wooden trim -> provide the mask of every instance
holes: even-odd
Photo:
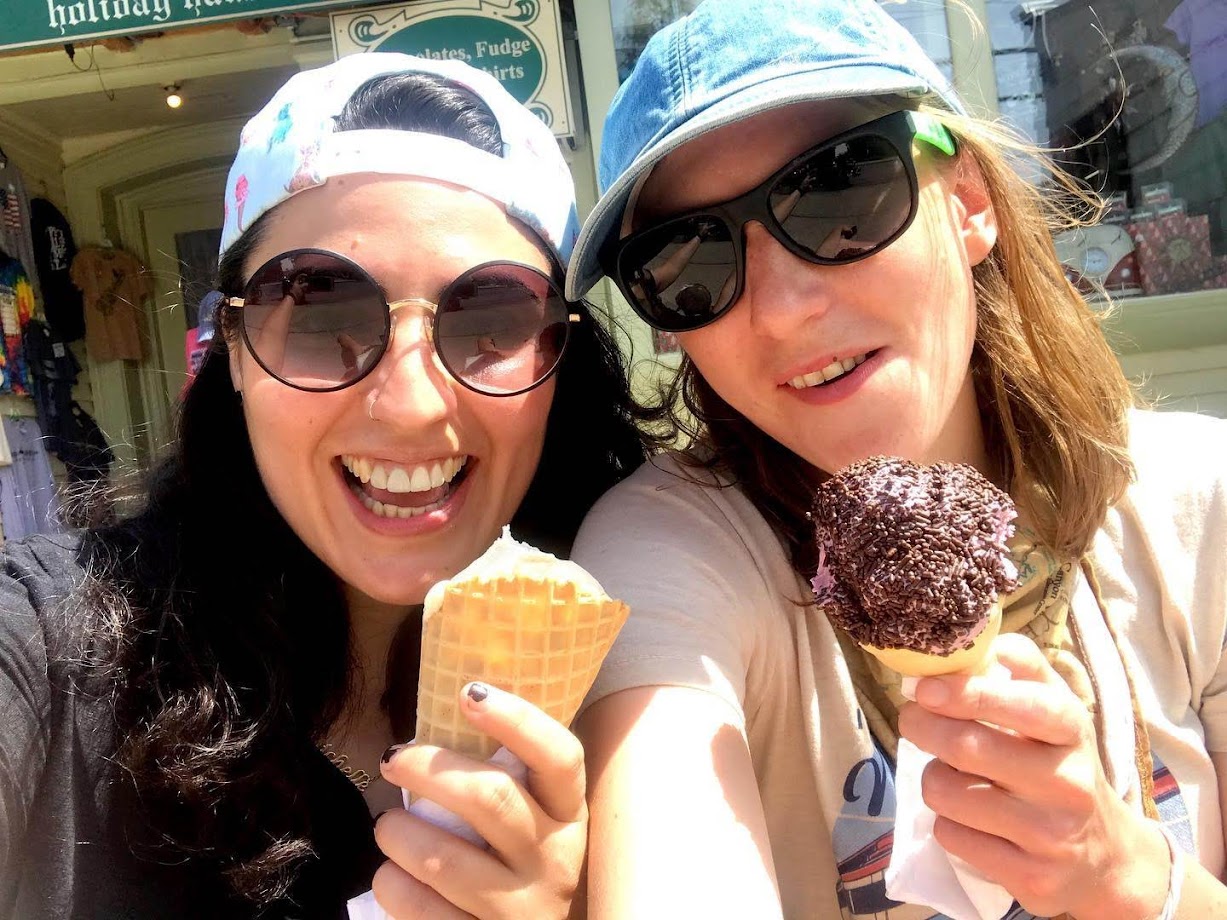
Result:
[[[991,39],[988,30],[988,12],[986,0],[961,0],[957,2],[946,2],[947,28],[950,42],[953,80],[956,89],[972,113],[981,117],[994,118],[999,114],[998,87]]]
[[[94,93],[99,90],[100,72],[108,89],[113,90],[178,82],[190,73],[193,78],[290,66],[296,53],[301,53],[300,44],[288,29],[279,29],[258,38],[248,37],[232,29],[209,34],[169,35],[146,42],[129,52],[113,52],[98,46],[93,49],[93,67],[87,50],[78,51],[75,64],[58,48],[55,53],[0,59],[0,105]]]
[[[16,115],[10,111],[0,110],[0,145],[7,156],[11,157],[21,171],[30,197],[46,197],[62,210],[66,205],[66,194],[62,178],[64,166],[61,146],[57,138],[43,130],[40,125]]]
[[[1123,355],[1212,346],[1227,343],[1227,288],[1180,294],[1122,299],[1118,301],[1105,313],[1104,330],[1115,351]]]

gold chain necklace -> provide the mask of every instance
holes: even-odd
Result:
[[[328,741],[322,741],[317,744],[317,748],[328,760],[336,768],[361,792],[365,791],[373,778],[366,770],[352,767],[349,762],[349,755],[338,751]]]

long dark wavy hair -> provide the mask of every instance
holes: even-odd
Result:
[[[342,714],[353,675],[348,615],[337,578],[310,552],[273,506],[256,467],[239,397],[232,388],[226,349],[221,344],[208,355],[178,412],[176,437],[168,455],[152,472],[136,512],[85,533],[86,608],[97,614],[87,633],[89,653],[113,695],[120,744],[116,759],[132,781],[158,838],[182,857],[214,860],[236,894],[264,905],[284,894],[310,848],[310,813],[295,803],[305,783],[305,753]],[[644,461],[645,450],[631,417],[631,398],[618,349],[604,323],[584,304],[574,306],[583,314],[562,359],[539,467],[512,524],[518,536],[561,554],[568,553],[581,518],[600,495]],[[357,91],[338,120],[338,129],[391,128],[443,134],[501,155],[501,140],[496,119],[472,92],[431,75],[403,74],[376,78]],[[219,290],[232,295],[242,291],[245,263],[266,224],[261,219],[228,250],[219,267]],[[402,629],[402,653],[416,660],[416,617]],[[395,731],[412,733],[412,710],[390,707]],[[222,327],[233,335],[236,316],[222,313]]]

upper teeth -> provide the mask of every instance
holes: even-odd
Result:
[[[467,457],[457,456],[409,467],[404,467],[353,455],[342,455],[342,461],[347,470],[362,482],[371,484],[374,488],[396,493],[425,492],[442,486],[453,479],[465,465]]]
[[[851,358],[833,360],[829,365],[819,371],[795,377],[789,381],[789,385],[795,389],[801,389],[820,384],[837,378],[852,370],[855,366],[863,364],[867,357],[865,353]]]

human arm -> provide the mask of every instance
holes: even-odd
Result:
[[[14,567],[10,556],[0,568],[0,916],[9,916],[24,873],[25,840],[35,816],[34,804],[41,785],[50,743],[51,690],[46,647],[42,626],[20,577],[23,570]]]
[[[591,828],[588,879],[588,914],[592,920],[689,916],[770,918],[782,915],[765,821],[746,740],[728,703],[707,691],[683,687],[642,687],[620,691],[597,702],[583,713],[575,728],[585,748],[590,779]]]
[[[435,746],[410,744],[388,750],[381,768],[386,780],[449,810],[469,823],[491,846],[486,851],[399,808],[383,813],[376,823],[376,841],[389,860],[376,872],[372,886],[378,903],[396,920],[415,918],[558,918],[582,915],[581,876],[587,841],[587,814],[583,752],[576,738],[561,724],[516,696],[482,685],[488,695],[465,693],[460,698],[461,709],[474,726],[496,739],[528,767],[526,782],[520,784],[501,768]]]
[[[1041,917],[1067,913],[1078,920],[1152,920],[1160,916],[1169,888],[1172,858],[1160,826],[1129,809],[1114,792],[1099,761],[1091,716],[1032,642],[1015,634],[997,639],[993,653],[1014,675],[1011,681],[963,675],[922,680],[917,688],[917,703],[900,710],[900,733],[936,758],[924,772],[924,801],[938,814],[933,836],[948,852],[963,859],[1015,896],[1025,909]],[[1184,859],[1183,889],[1177,918],[1227,916],[1227,888],[1192,859]]]
[[[773,856],[783,840],[807,840],[821,833],[804,821],[793,837],[783,804],[795,790],[769,769],[797,752],[772,748],[781,723],[775,720],[796,688],[792,680],[795,651],[788,625],[799,583],[771,528],[738,490],[696,484],[666,458],[658,458],[599,502],[582,526],[573,554],[610,592],[630,605],[630,615],[606,661],[576,725],[588,757],[592,829],[589,862],[589,913],[595,918],[636,916],[773,917],[782,914]],[[784,901],[797,895],[785,885]]]

